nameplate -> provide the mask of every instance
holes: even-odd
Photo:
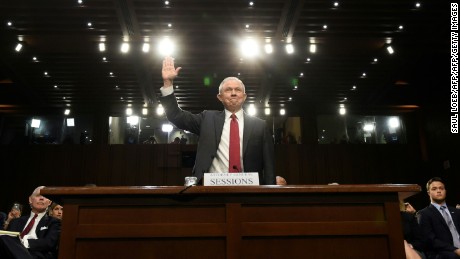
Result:
[[[206,186],[246,186],[259,185],[259,174],[256,172],[247,172],[243,173],[204,173],[203,185]]]

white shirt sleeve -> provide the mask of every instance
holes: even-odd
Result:
[[[162,94],[162,96],[165,96],[170,95],[174,93],[174,86],[168,87],[164,87],[164,86],[160,88],[160,90]]]

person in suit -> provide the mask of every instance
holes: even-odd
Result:
[[[434,258],[438,259],[449,258],[460,258],[460,239],[458,230],[460,229],[460,210],[446,205],[446,189],[442,178],[436,177],[429,180],[426,186],[428,194],[430,198],[431,204],[427,207],[419,211],[418,216],[419,223],[422,231],[422,235],[426,244],[426,254],[428,258]],[[448,228],[450,224],[452,228]]]
[[[200,137],[197,149],[196,161],[193,171],[199,182],[206,172],[216,173],[229,172],[233,169],[240,172],[258,172],[260,184],[275,185],[274,162],[274,147],[273,140],[265,121],[248,115],[243,111],[242,106],[246,99],[245,87],[242,81],[235,77],[225,78],[220,85],[217,98],[224,106],[224,111],[210,111],[206,110],[198,114],[193,114],[179,108],[174,92],[173,83],[174,78],[178,75],[181,68],[175,68],[173,57],[167,57],[163,60],[162,75],[164,85],[160,89],[162,93],[160,100],[165,110],[168,120],[179,128],[192,132]],[[236,115],[239,127],[241,162],[234,165],[230,164],[229,152],[230,118],[232,114]]]
[[[47,259],[56,258],[61,226],[59,220],[47,215],[47,209],[51,202],[40,194],[40,190],[45,186],[40,186],[35,189],[29,198],[29,203],[31,207],[31,214],[12,220],[8,226],[7,231],[20,232],[20,237],[16,236],[0,235],[0,258],[5,259],[15,258],[28,259]]]

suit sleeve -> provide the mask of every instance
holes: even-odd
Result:
[[[193,114],[187,111],[185,111],[179,108],[176,98],[174,94],[171,94],[166,96],[160,97],[160,101],[163,106],[165,110],[166,115],[169,121],[179,128],[185,130],[189,131],[199,136],[200,134],[200,127],[202,119],[202,114]]]

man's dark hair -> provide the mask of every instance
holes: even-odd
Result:
[[[427,183],[426,186],[426,190],[429,191],[429,188],[432,183],[436,181],[439,182],[443,183],[445,186],[445,182],[439,177],[435,177],[431,178]]]

